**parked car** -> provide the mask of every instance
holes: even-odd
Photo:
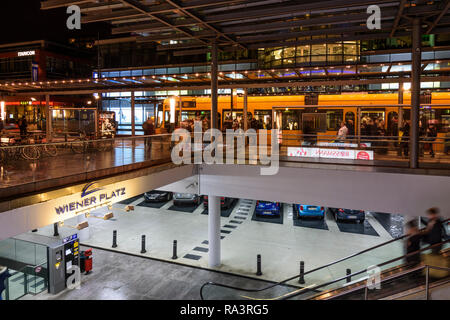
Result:
[[[173,202],[175,206],[184,206],[182,205],[189,206],[196,205],[200,204],[201,199],[199,195],[186,193],[175,193],[173,196]]]
[[[337,222],[342,221],[356,221],[360,223],[362,223],[365,219],[365,211],[361,210],[357,210],[338,208],[330,208],[331,212],[333,213],[334,217]]]
[[[173,193],[171,192],[161,191],[157,190],[154,190],[144,193],[144,196],[145,202],[161,202],[168,201],[172,200],[173,196]]]
[[[220,197],[221,210],[222,209],[226,209],[230,208],[233,202],[233,198],[224,197]],[[203,204],[205,209],[208,208],[208,196],[204,195],[203,198]]]
[[[297,214],[297,218],[301,218],[312,217],[317,218],[324,219],[325,215],[325,208],[322,206],[315,206],[300,204],[294,204],[294,212]]]
[[[256,215],[263,216],[280,216],[281,214],[281,204],[278,202],[261,201],[257,201],[255,211]]]

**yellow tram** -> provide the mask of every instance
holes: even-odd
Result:
[[[405,91],[403,95],[403,104],[398,104],[399,98],[397,93],[381,94],[355,93],[332,95],[318,95],[315,105],[305,105],[305,95],[248,96],[247,103],[247,111],[251,117],[257,120],[262,128],[268,129],[275,128],[282,130],[283,136],[302,134],[306,122],[313,127],[316,134],[332,136],[337,134],[341,121],[353,120],[356,136],[361,123],[367,119],[376,119],[383,120],[388,133],[393,121],[410,120],[410,111],[411,95],[409,91]],[[156,116],[157,126],[161,128],[169,128],[170,123],[179,128],[180,110],[181,101],[181,121],[192,120],[210,119],[211,109],[211,97],[186,97],[169,97],[160,105]],[[450,93],[444,92],[435,92],[430,95],[423,97],[419,116],[422,121],[433,122],[438,125],[438,137],[443,137],[450,126]],[[218,116],[220,129],[227,128],[227,122],[231,119],[242,119],[244,106],[244,96],[233,95],[231,100],[230,96],[218,96]],[[441,146],[436,149],[440,150]]]

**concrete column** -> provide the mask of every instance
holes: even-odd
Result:
[[[52,139],[52,127],[51,122],[52,112],[50,109],[50,97],[48,94],[45,96],[46,100],[45,110],[46,118],[46,138],[47,142],[50,142]]]
[[[212,40],[211,55],[211,128],[215,128],[218,129],[218,72],[218,68],[217,45],[217,39]]]
[[[208,263],[209,267],[215,267],[221,265],[221,237],[220,228],[221,218],[220,197],[208,195],[208,236],[209,246]]]
[[[133,90],[131,93],[131,126],[132,136],[135,136],[135,93]]]
[[[247,88],[244,88],[243,106],[243,111],[244,131],[247,131],[248,129],[248,114],[247,116],[248,108],[248,92]]]
[[[411,100],[411,118],[410,151],[410,168],[418,168],[419,148],[419,120],[420,98],[421,80],[420,82],[421,72],[421,22],[420,18],[414,18],[413,22],[412,41],[412,67]]]

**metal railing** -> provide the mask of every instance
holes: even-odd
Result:
[[[404,235],[385,242],[363,250],[345,257],[332,262],[310,270],[303,273],[303,275],[299,274],[279,282],[270,285],[262,288],[256,289],[240,288],[223,284],[212,282],[208,282],[202,285],[200,289],[200,296],[202,300],[206,300],[205,299],[203,292],[207,286],[214,286],[221,287],[233,290],[248,292],[262,292],[281,285],[285,285],[291,281],[307,275],[329,267],[348,260],[355,257],[359,256],[363,254],[385,246],[390,244],[401,240],[407,237],[407,235]],[[308,289],[308,290],[312,291],[322,287],[345,279],[349,276],[353,276],[365,272],[365,270],[346,276],[335,281],[333,281]],[[418,253],[417,252],[406,255],[383,264],[388,264],[411,255],[411,256]],[[450,219],[443,220],[443,224],[446,224],[450,222]],[[450,240],[447,240],[442,243],[448,243]],[[421,249],[420,252],[430,248]],[[425,231],[425,228],[420,229]]]

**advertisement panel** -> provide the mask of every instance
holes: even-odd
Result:
[[[99,135],[102,137],[114,137],[116,133],[117,125],[115,118],[115,112],[109,111],[103,111],[99,113],[99,126],[98,124],[99,131]]]
[[[374,160],[374,152],[369,150],[356,150],[334,149],[316,148],[294,147],[288,147],[288,156],[293,157],[302,157],[319,158],[338,159],[361,160]]]

